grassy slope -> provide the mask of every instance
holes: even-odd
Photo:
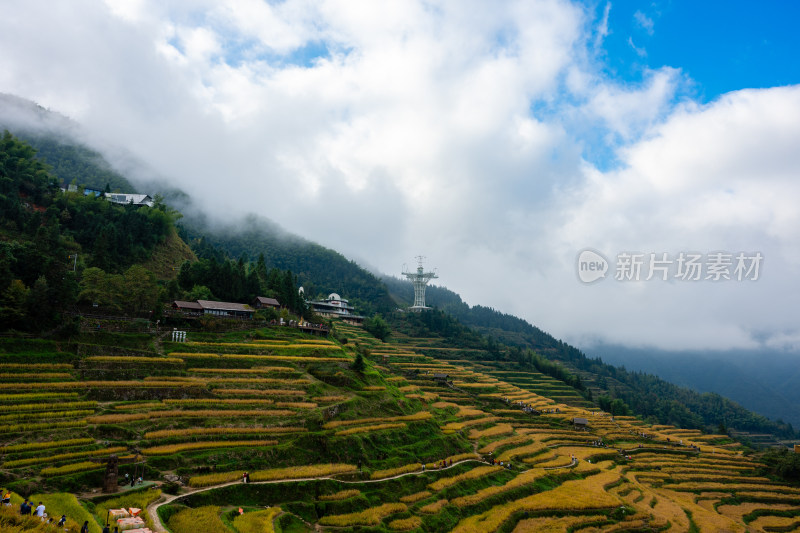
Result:
[[[184,241],[178,236],[177,232],[173,230],[168,236],[165,241],[157,245],[148,261],[144,262],[142,266],[155,274],[158,279],[163,280],[168,280],[176,278],[183,262],[188,260],[193,261],[197,259],[194,253]]]

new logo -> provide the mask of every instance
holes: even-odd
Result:
[[[578,254],[577,263],[577,273],[580,280],[584,283],[592,283],[605,277],[609,265],[607,260],[603,255],[596,251],[591,249],[585,249]]]

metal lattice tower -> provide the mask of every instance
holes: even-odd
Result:
[[[430,308],[425,305],[425,292],[427,283],[432,279],[438,278],[435,270],[432,272],[424,272],[423,265],[424,256],[417,256],[418,265],[416,271],[409,272],[404,265],[402,274],[408,278],[412,283],[414,287],[414,304],[409,310],[418,312]]]

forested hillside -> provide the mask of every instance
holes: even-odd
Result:
[[[306,306],[298,295],[296,279],[290,272],[267,267],[262,256],[258,262],[234,261],[226,258],[174,263],[181,255],[165,258],[173,263],[171,275],[161,278],[143,265],[155,265],[154,254],[169,249],[168,241],[177,239],[174,223],[181,215],[157,198],[153,207],[114,204],[104,198],[75,192],[62,192],[49,168],[37,158],[33,147],[5,132],[0,140],[0,329],[42,333],[52,329],[70,328],[73,322],[69,317],[82,306],[90,307],[93,313],[159,317],[167,300],[178,298],[219,298],[248,302],[256,296],[279,296],[287,308],[299,315],[306,313]]]
[[[443,287],[431,286],[426,291],[426,303],[452,315],[462,324],[473,327],[498,343],[529,350],[561,363],[578,375],[591,376],[583,381],[607,394],[610,400],[619,399],[633,412],[654,422],[701,429],[718,429],[721,425],[743,431],[770,433],[788,438],[794,438],[798,435],[791,424],[773,421],[746,409],[734,402],[715,393],[699,393],[684,387],[680,387],[651,374],[631,371],[605,363],[599,358],[591,358],[576,348],[553,337],[520,318],[478,305],[471,307],[460,299],[459,295]],[[384,281],[394,296],[407,303],[413,301],[413,287],[395,278],[384,277]],[[506,350],[502,356],[497,348],[491,351],[499,358],[519,357],[517,350]],[[450,327],[441,328],[432,323],[432,329],[446,336],[451,335]]]
[[[107,275],[120,275],[149,257],[155,246],[164,240],[172,230],[173,213],[164,205],[158,203],[152,208],[114,205],[104,199],[75,193],[64,194],[58,187],[58,180],[41,161],[35,158],[35,150],[6,131],[0,141],[0,292],[3,296],[0,314],[4,327],[41,330],[58,324],[61,312],[77,302],[82,287],[78,283],[79,268],[92,267]]]
[[[134,187],[123,175],[113,169],[100,153],[82,144],[78,143],[62,130],[78,128],[78,125],[66,118],[45,109],[31,102],[6,94],[0,94],[0,131],[7,130],[12,131],[17,138],[27,143],[36,150],[36,158],[48,165],[51,172],[62,183],[89,187],[102,190],[108,189],[113,192],[134,192]],[[25,121],[15,117],[23,113],[26,115]]]
[[[180,223],[181,236],[190,244],[198,257],[222,261],[222,254],[246,260],[254,260],[263,254],[267,268],[276,268],[293,272],[309,299],[335,292],[347,299],[361,313],[370,315],[376,312],[387,312],[395,307],[383,282],[366,270],[335,251],[291,234],[269,220],[252,215],[235,225],[218,225],[201,216],[189,214]]]

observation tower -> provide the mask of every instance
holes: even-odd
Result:
[[[430,308],[425,305],[425,293],[427,283],[432,279],[438,278],[435,269],[431,272],[424,272],[423,265],[424,256],[417,256],[418,265],[416,271],[408,272],[404,264],[402,274],[410,280],[414,287],[414,305],[408,309],[411,311],[419,312]]]

